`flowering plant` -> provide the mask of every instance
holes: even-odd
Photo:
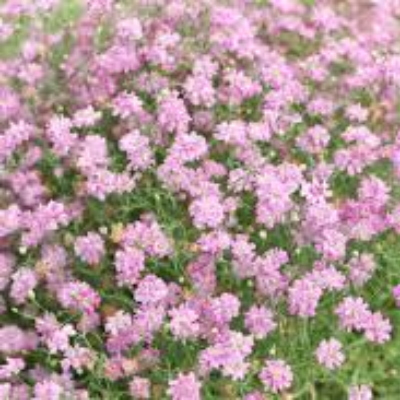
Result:
[[[0,9],[0,399],[22,400],[101,399],[317,399],[348,400],[395,399],[400,394],[398,333],[400,298],[400,277],[396,273],[400,259],[400,129],[399,106],[400,68],[400,1],[220,0],[133,0],[125,3],[112,0],[5,0]]]

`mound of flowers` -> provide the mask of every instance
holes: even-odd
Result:
[[[400,304],[400,278],[383,261],[382,246],[399,245],[400,219],[400,129],[399,108],[400,65],[400,1],[371,1],[231,0],[112,1],[7,0],[0,5],[0,399],[14,400],[109,399],[246,399],[332,399],[369,400],[382,391],[381,383],[367,380],[370,365],[362,363],[362,350],[383,356],[397,330],[393,318]]]

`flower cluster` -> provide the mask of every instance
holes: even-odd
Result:
[[[43,400],[116,398],[185,400],[299,398],[309,390],[321,390],[317,398],[328,399],[334,381],[347,386],[349,400],[389,399],[398,396],[398,365],[367,378],[372,363],[363,363],[365,371],[345,375],[348,370],[362,367],[353,359],[367,351],[381,360],[396,333],[395,314],[400,307],[400,281],[389,268],[399,265],[384,250],[400,243],[400,140],[399,95],[400,85],[400,1],[270,0],[266,1],[112,0],[4,0],[0,10],[0,399]],[[312,369],[316,385],[303,373]],[[397,383],[383,387],[392,377]]]

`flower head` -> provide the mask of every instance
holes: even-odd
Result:
[[[280,392],[287,389],[291,386],[293,379],[293,374],[291,369],[289,365],[282,360],[267,360],[264,367],[261,371],[259,375],[260,379],[267,389],[274,393]]]
[[[316,351],[316,357],[319,363],[328,369],[331,370],[335,369],[341,366],[345,359],[345,357],[342,351],[342,346],[340,342],[333,338],[328,340],[323,340],[319,345]]]

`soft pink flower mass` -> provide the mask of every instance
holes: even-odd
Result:
[[[287,398],[328,398],[346,390],[350,400],[393,399],[400,394],[398,382],[398,363],[388,361],[382,373],[375,364],[391,356],[400,361],[395,342],[400,304],[399,246],[400,220],[400,129],[399,106],[400,72],[400,1],[396,0],[271,0],[267,1],[147,0],[120,2],[113,0],[4,0],[0,6],[0,400],[123,399],[164,399],[181,400],[236,399],[259,400],[281,395]]]

